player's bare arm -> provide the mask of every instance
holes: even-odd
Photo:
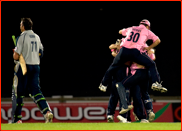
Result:
[[[13,57],[14,60],[19,60],[20,55],[16,52],[14,52]]]
[[[155,54],[154,57],[152,60],[155,61],[156,59]]]
[[[114,51],[111,53],[113,57],[116,57],[117,54],[116,51]]]
[[[122,30],[119,30],[119,34],[122,34]]]
[[[111,44],[109,47],[109,49],[113,52],[110,54],[114,57],[116,57],[117,53],[116,51],[117,49],[117,45],[115,44]]]
[[[155,50],[154,49],[150,49],[148,52],[149,56],[150,55],[155,53]]]
[[[158,39],[148,47],[144,47],[144,49],[146,49],[148,51],[153,48],[155,47],[161,42],[160,39]]]
[[[117,45],[115,44],[111,44],[109,47],[109,49],[116,49],[117,47]]]
[[[112,44],[109,46],[109,49],[118,49],[119,50],[120,49],[120,45]]]
[[[155,50],[154,49],[150,49],[148,52],[149,57],[150,55],[154,55],[152,60],[154,61],[156,58],[155,54]]]

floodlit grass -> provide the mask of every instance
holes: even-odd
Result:
[[[176,123],[166,123],[155,122],[151,123],[31,123],[13,124],[1,124],[1,130],[181,130],[181,124],[180,122]]]

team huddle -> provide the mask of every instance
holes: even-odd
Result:
[[[109,68],[106,72],[99,87],[100,90],[105,92],[108,87],[112,88],[111,95],[109,101],[108,107],[107,118],[108,122],[113,122],[113,119],[118,101],[119,99],[119,106],[120,110],[119,114],[117,118],[120,122],[127,123],[130,121],[128,115],[129,117],[128,111],[134,107],[134,113],[136,120],[140,120],[145,123],[149,122],[154,120],[155,116],[153,109],[152,102],[148,93],[149,86],[154,90],[165,92],[168,90],[166,88],[162,87],[159,74],[156,67],[154,60],[155,60],[155,52],[153,48],[159,44],[160,40],[154,33],[150,31],[150,22],[147,20],[142,20],[139,25],[124,29],[120,30],[119,33],[126,37],[117,41],[116,44],[112,44],[108,47],[112,50],[112,54],[115,58]],[[12,123],[22,123],[22,115],[21,115],[23,104],[23,98],[25,95],[26,89],[28,89],[30,96],[38,107],[40,111],[43,115],[46,123],[52,122],[53,114],[40,88],[39,82],[40,66],[39,68],[40,59],[43,55],[43,46],[41,43],[39,36],[32,31],[32,27],[33,23],[30,18],[22,18],[20,25],[21,34],[16,40],[16,47],[14,51],[13,57],[15,61],[15,66],[13,83],[12,110]],[[154,43],[149,46],[145,42],[150,39],[153,40]],[[130,92],[132,92],[133,101],[133,105],[131,105]],[[23,64],[21,61],[21,55],[24,60],[24,68],[22,68]],[[144,114],[145,109],[148,115]],[[26,67],[26,72],[24,71]]]
[[[118,120],[123,123],[129,123],[129,120],[126,118],[130,119],[128,112],[130,110],[134,107],[134,112],[135,120],[141,120],[141,123],[147,123],[153,121],[155,117],[153,110],[152,101],[148,93],[149,88],[151,85],[151,89],[156,90],[162,92],[167,92],[166,88],[162,87],[159,74],[157,70],[155,62],[154,63],[155,57],[155,52],[153,48],[159,44],[160,40],[150,29],[150,22],[147,20],[142,20],[139,25],[140,26],[135,26],[120,30],[119,33],[126,37],[119,40],[117,40],[116,44],[112,44],[108,47],[112,50],[112,55],[115,57],[112,63],[106,72],[99,87],[100,91],[106,92],[107,87],[112,88],[111,95],[109,100],[107,118],[108,122],[113,122],[113,118],[118,101],[119,99],[119,107],[120,111],[117,117]],[[154,41],[149,47],[146,43],[149,39]],[[133,100],[133,105],[131,105],[130,92],[132,92]],[[146,111],[147,114],[143,113]]]

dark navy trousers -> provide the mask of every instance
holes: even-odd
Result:
[[[22,71],[20,65],[19,68],[17,72],[15,72],[15,76],[16,76],[18,80],[17,81],[17,86],[14,91],[16,92],[16,102],[13,102],[16,104],[16,108],[13,114],[14,114],[14,122],[18,122],[16,121],[21,120],[22,116],[21,113],[23,105],[23,98],[26,94],[27,89],[30,95],[31,93],[31,96],[39,108],[42,114],[46,114],[47,111],[51,111],[51,110],[42,93],[39,84],[39,79],[40,69],[39,65],[26,65],[27,69],[27,73],[24,75],[23,76]]]
[[[40,89],[39,83],[39,79],[40,69],[39,65],[26,65],[27,69],[27,75],[26,73],[23,77],[22,72],[20,69],[17,73],[18,79],[19,83],[18,81],[17,95],[20,96],[25,96],[26,91],[28,88],[28,92],[33,96],[39,93],[42,93]],[[20,66],[19,68],[21,68]]]
[[[160,77],[156,67],[155,62],[148,57],[148,56],[143,53],[142,55],[139,50],[135,49],[130,49],[123,47],[122,47],[119,52],[117,56],[115,58],[113,62],[108,69],[105,74],[102,80],[102,85],[107,86],[108,86],[109,82],[110,82],[115,71],[126,62],[128,61],[132,61],[145,66],[148,70],[149,68],[150,74],[151,72],[152,83],[159,82],[160,82]]]
[[[127,66],[125,65],[121,66],[117,71],[118,72],[115,72],[112,78],[112,82],[110,83],[108,87],[111,89],[111,92],[108,105],[108,110],[107,115],[113,115],[115,114],[115,110],[119,100],[119,111],[121,110],[122,104],[120,101],[118,93],[116,86],[117,81],[118,82],[121,82],[126,76],[126,70]],[[131,118],[130,120],[130,114],[128,113],[124,113],[126,114],[122,114],[123,117],[128,119],[130,122]],[[126,94],[128,102],[129,105],[131,103],[129,103],[130,101],[130,95],[128,90],[126,90]]]
[[[133,98],[134,111],[138,118],[141,119],[146,119],[146,116],[144,108],[144,106],[148,114],[150,112],[148,111],[153,111],[152,102],[148,93],[149,87],[149,82],[150,78],[149,75],[149,71],[146,69],[137,69],[134,75],[130,74],[129,76],[122,80],[122,82],[121,82],[123,86],[118,87],[121,88],[126,88],[131,90]],[[126,100],[125,102],[127,102]]]

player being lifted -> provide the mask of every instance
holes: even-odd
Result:
[[[150,71],[152,80],[152,84],[151,88],[159,90],[166,90],[166,88],[162,87],[159,74],[154,61],[153,61],[148,57],[147,56],[140,53],[140,49],[144,46],[145,42],[150,39],[154,41],[153,42],[150,46],[143,48],[146,49],[148,51],[153,48],[157,46],[160,42],[160,39],[151,31],[150,30],[150,22],[147,20],[142,20],[139,25],[140,26],[133,26],[119,31],[119,34],[123,34],[121,35],[126,36],[122,46],[123,46],[120,50],[118,54],[115,58],[113,62],[108,69],[105,74],[99,87],[102,90],[106,90],[107,87],[112,78],[113,73],[124,63],[128,61],[132,61],[145,66]],[[129,109],[127,105],[123,104],[123,109],[127,110]]]

